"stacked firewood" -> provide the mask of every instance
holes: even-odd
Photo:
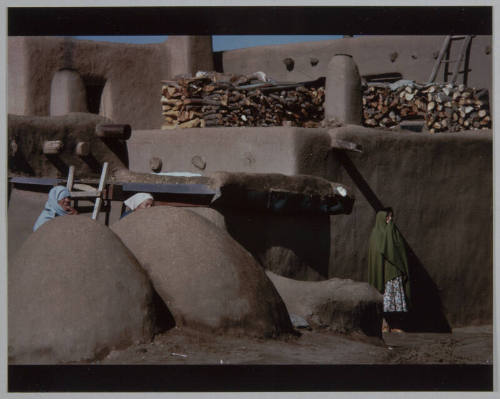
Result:
[[[162,94],[162,107],[164,119],[163,129],[226,126],[236,127],[241,126],[285,126],[318,127],[324,116],[323,104],[324,100],[324,79],[296,84],[271,82],[266,79],[265,74],[258,72],[249,76],[223,74],[211,72],[198,74],[194,77],[181,77],[172,81],[163,81]]]
[[[392,127],[398,125],[401,121],[419,119],[425,121],[425,126],[430,133],[445,132],[454,132],[462,130],[468,130],[487,129],[491,128],[491,118],[489,110],[488,91],[471,88],[467,88],[463,85],[441,84],[419,85],[411,84],[395,86],[377,84],[365,86],[363,93],[363,125],[370,127]]]
[[[268,80],[261,71],[247,76],[209,72],[198,74],[194,77],[180,77],[171,81],[163,81],[162,96],[162,108],[164,119],[163,129],[199,127],[280,126],[318,127],[324,125],[324,113],[323,104],[325,99],[324,78],[311,82],[295,83],[277,83]],[[463,85],[441,84],[420,85],[409,81],[400,81],[393,84],[370,84],[363,87],[363,125],[370,127],[397,127],[401,122],[409,120],[423,120],[429,133],[484,129],[491,129],[491,116],[489,110],[488,91],[468,88]]]

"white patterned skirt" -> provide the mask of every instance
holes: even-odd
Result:
[[[395,277],[396,278],[386,282],[385,289],[383,297],[383,310],[385,313],[392,312],[407,312],[408,310],[405,298],[402,276]]]

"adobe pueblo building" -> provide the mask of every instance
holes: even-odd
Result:
[[[53,37],[9,37],[8,42],[8,103],[9,193],[8,222],[9,298],[9,355],[12,362],[59,362],[95,359],[111,349],[150,338],[163,322],[165,329],[174,324],[214,331],[236,332],[269,337],[292,332],[290,299],[315,295],[315,306],[297,314],[313,326],[327,324],[336,331],[380,334],[381,296],[367,282],[368,239],[378,210],[391,206],[408,247],[414,305],[406,329],[414,331],[448,331],[453,327],[492,324],[492,131],[488,97],[492,87],[491,37],[400,36],[348,38],[329,41],[258,47],[213,53],[211,37],[171,36],[162,44],[135,45],[85,41]],[[82,216],[52,220],[33,234],[32,227],[46,200],[48,189],[57,184],[69,185]],[[68,327],[59,318],[39,319],[41,313],[89,312],[80,303],[87,296],[99,295],[105,303],[101,314],[87,319],[86,334],[71,333],[75,317],[66,317]],[[123,200],[136,192],[151,192],[157,205],[119,221]],[[59,256],[47,245],[63,236],[72,238],[66,254]],[[52,336],[49,342],[26,333],[28,323],[40,325],[39,333]],[[110,317],[125,311],[120,303],[135,303],[134,314],[120,320]],[[88,220],[97,200],[100,227]],[[91,284],[82,268],[103,275]],[[31,271],[42,268],[55,277],[50,281]],[[103,186],[97,187],[105,163],[108,173]],[[122,266],[128,273],[113,283],[113,273],[119,273]],[[85,250],[75,249],[81,233]],[[77,296],[65,302],[55,296]],[[97,197],[84,196],[89,187]],[[133,292],[121,290],[126,286],[136,287]],[[74,276],[87,282],[78,286]]]

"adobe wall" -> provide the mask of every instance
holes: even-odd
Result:
[[[492,131],[429,134],[392,132],[349,126],[331,130],[332,137],[359,143],[363,148],[364,153],[332,153],[330,179],[346,184],[355,190],[356,200],[352,215],[340,215],[331,218],[331,249],[328,275],[363,280],[367,278],[366,264],[369,236],[375,220],[375,208],[391,206],[394,210],[396,222],[410,249],[410,263],[415,281],[413,287],[415,314],[414,320],[420,328],[441,326],[445,323],[444,314],[451,326],[492,323],[493,273],[493,228]]]
[[[119,123],[129,124],[134,128],[158,128],[162,122],[160,99],[161,95],[161,80],[171,78],[178,73],[192,73],[199,69],[213,69],[210,37],[182,37],[173,37],[161,44],[145,44],[137,45],[105,42],[85,41],[59,37],[8,37],[8,69],[9,73],[8,112],[16,115],[45,116],[49,115],[52,78],[57,71],[66,68],[75,69],[87,84],[97,83],[103,85],[101,102],[99,114]]]
[[[394,207],[397,224],[409,245],[414,282],[415,315],[412,328],[445,330],[450,326],[491,323],[492,319],[492,134],[490,130],[453,133],[428,134],[372,129],[352,125],[334,129],[262,128],[221,128],[134,132],[128,143],[131,156],[130,167],[134,171],[148,172],[148,156],[162,156],[166,171],[188,171],[201,173],[218,170],[249,172],[319,175],[351,187],[357,198],[351,215],[321,216],[314,217],[297,215],[279,216],[223,209],[220,217],[215,210],[208,213],[209,218],[225,228],[261,262],[270,269],[293,278],[308,280],[337,277],[366,281],[368,241],[375,218],[375,210],[385,206]],[[364,153],[331,151],[327,138],[353,142],[362,146]],[[206,161],[206,171],[197,170],[190,162],[196,154]]]
[[[294,215],[285,216],[228,209],[219,212],[208,209],[204,212],[209,218],[225,228],[265,266],[283,275],[305,280],[314,280],[335,277],[366,281],[368,240],[375,219],[375,210],[385,206],[393,206],[396,222],[409,245],[413,285],[414,316],[410,328],[436,331],[463,325],[492,323],[492,131],[431,134],[371,129],[351,125],[334,129],[264,128],[233,128],[187,129],[175,131],[135,131],[128,142],[131,171],[149,172],[148,158],[154,155],[163,157],[164,171],[188,171],[206,173],[217,170],[249,172],[319,175],[348,186],[355,191],[356,201],[351,215],[324,216]],[[9,205],[9,258],[17,248],[17,243],[27,236],[46,196],[33,193],[17,192],[13,190]],[[332,151],[330,144],[332,138],[356,143],[362,147],[364,153]],[[191,161],[196,154],[206,162],[205,170],[198,170]]]
[[[6,96],[8,100],[8,112],[14,114],[21,115],[25,115],[27,111],[28,85],[27,84],[27,71],[28,67],[27,62],[27,57],[24,56],[24,37],[11,37],[8,41],[8,63],[7,68],[8,80],[8,95]]]
[[[212,36],[169,36],[166,42],[166,53],[168,58],[170,70],[168,77],[169,79],[177,75],[188,73],[193,74],[201,70],[208,71],[213,70]]]
[[[479,277],[463,279],[479,284],[471,289],[479,291],[475,297],[479,302],[491,300],[491,286],[492,250],[492,162],[491,131],[480,131],[431,135],[422,133],[394,132],[350,126],[328,131],[323,129],[275,128],[220,128],[161,131],[134,131],[128,143],[131,171],[149,173],[149,159],[156,156],[163,160],[163,171],[181,171],[205,173],[221,170],[255,173],[310,174],[322,176],[355,189],[356,201],[352,215],[332,216],[330,229],[325,228],[325,221],[320,217],[308,228],[301,220],[301,231],[309,231],[317,238],[304,240],[309,246],[314,240],[315,255],[307,254],[307,248],[290,239],[290,245],[281,243],[279,238],[293,231],[289,222],[279,218],[274,223],[287,225],[284,229],[276,227],[277,234],[265,234],[267,243],[261,242],[265,237],[256,233],[270,224],[253,214],[252,223],[240,224],[237,216],[232,216],[231,229],[259,259],[271,265],[283,264],[283,272],[298,278],[342,277],[365,281],[367,244],[375,216],[374,207],[392,206],[403,234],[432,280],[439,286],[448,287],[450,280],[456,283],[457,277],[448,273],[470,273],[473,269],[481,272]],[[452,319],[455,324],[476,319],[482,321],[490,317],[491,303],[480,311],[464,303],[458,305]],[[329,135],[338,139],[359,143],[363,148],[364,153],[340,153],[330,151]],[[457,284],[451,284],[452,290],[444,292],[444,306],[455,308],[453,297],[458,296]],[[282,251],[274,255],[268,253],[273,241],[278,247],[292,247],[294,254],[287,254],[284,261]],[[191,162],[196,155],[205,162],[205,170],[200,170]],[[328,235],[330,244],[327,249],[318,238],[318,231]],[[477,242],[485,246],[481,251],[471,249]],[[450,269],[442,269],[443,259],[447,259]],[[262,219],[275,218],[267,215]]]
[[[101,85],[102,95],[99,114],[119,123],[131,124],[133,129],[158,129],[162,123],[160,100],[162,79],[170,79],[179,74],[194,73],[199,70],[214,70],[211,36],[170,36],[165,42],[158,44],[143,44],[139,45],[105,42],[85,41],[59,37],[8,37],[8,113],[19,115],[49,116],[52,78],[57,71],[66,68],[74,69],[80,74],[87,85]],[[284,81],[303,81],[325,76],[328,63],[336,53],[347,53],[352,55],[362,75],[386,73],[400,73],[403,78],[424,82],[428,79],[443,41],[443,36],[373,36],[367,37],[283,45],[256,47],[222,52],[223,72],[239,74],[250,73],[261,70],[274,79]],[[492,77],[491,36],[477,36],[472,39],[468,86],[480,88],[491,88]],[[450,58],[455,59],[462,42],[458,41],[453,44]],[[294,60],[294,68],[289,72],[283,62],[286,57]],[[443,79],[443,70],[438,73],[438,81]]]
[[[414,276],[415,328],[444,329],[449,326],[492,323],[492,131],[428,134],[369,129],[358,126],[348,126],[335,129],[260,128],[216,128],[163,131],[155,130],[161,123],[159,80],[172,74],[171,64],[160,61],[176,54],[184,54],[185,68],[205,69],[202,61],[208,57],[205,46],[198,42],[186,53],[184,40],[176,40],[177,49],[164,45],[128,45],[67,40],[59,38],[9,38],[9,112],[36,115],[48,115],[51,78],[56,71],[69,65],[75,68],[84,76],[97,76],[106,78],[103,114],[115,122],[132,124],[133,134],[127,144],[130,170],[149,173],[149,159],[154,156],[162,158],[164,171],[186,171],[203,173],[220,170],[228,171],[318,175],[349,186],[355,190],[356,200],[352,214],[311,220],[296,216],[280,217],[225,212],[225,225],[230,233],[265,264],[283,268],[282,273],[305,279],[340,277],[366,281],[366,259],[368,238],[374,222],[375,209],[385,206],[394,207],[397,223],[411,250],[411,266]],[[326,76],[326,65],[335,53],[350,52],[363,75],[390,72],[401,72],[404,78],[426,81],[434,63],[431,47],[439,52],[443,36],[351,39],[293,45],[264,47],[231,51],[223,54],[225,72],[243,73],[262,70],[275,79],[297,81]],[[470,86],[491,87],[491,55],[486,53],[492,37],[475,37],[472,42]],[[331,137],[363,145],[363,153],[346,153],[330,150]],[[295,58],[295,69],[288,73],[281,59],[288,57]],[[9,248],[17,233],[10,230],[13,212],[9,204]],[[42,197],[33,195],[18,202],[42,204]],[[205,165],[201,168],[192,161],[197,155]],[[315,56],[319,61],[315,68],[309,62]],[[390,55],[395,52],[399,54],[392,62]],[[17,76],[13,71],[25,71]]]
[[[153,158],[159,158],[162,162],[162,172],[180,172],[205,173],[220,171],[255,173],[280,173],[289,175],[304,174],[324,176],[326,172],[325,160],[330,150],[330,139],[326,129],[289,128],[283,127],[259,128],[238,128],[216,127],[201,129],[145,130],[133,130],[131,138],[127,142],[130,170],[134,172],[151,173],[149,162]]]
[[[426,82],[430,76],[433,67],[444,40],[444,36],[369,36],[367,37],[347,38],[325,41],[280,45],[264,46],[226,51],[222,54],[224,72],[242,74],[263,71],[269,76],[279,81],[309,81],[327,75],[327,64],[336,53],[346,53],[351,55],[358,66],[361,76],[385,73],[400,73],[404,79],[410,79],[419,82]],[[492,88],[492,49],[491,36],[477,36],[472,39],[469,66],[469,86],[479,88]],[[454,41],[450,59],[456,59],[463,41]],[[294,70],[288,71],[283,59],[290,58],[294,61]],[[443,81],[443,66],[436,78],[436,82]],[[312,59],[318,60],[316,66],[311,63]],[[457,81],[462,82],[462,74]]]

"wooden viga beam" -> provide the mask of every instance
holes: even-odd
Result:
[[[131,135],[131,126],[127,124],[98,124],[96,127],[95,135],[100,138],[128,140]]]

